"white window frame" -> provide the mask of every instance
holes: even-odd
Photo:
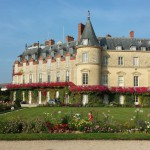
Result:
[[[108,65],[108,56],[103,56],[103,65]]]
[[[116,50],[122,50],[122,46],[116,46]]]
[[[83,63],[87,63],[88,61],[88,54],[89,53],[86,52],[82,53],[82,61]]]
[[[102,85],[108,86],[108,75],[106,74],[102,76]]]
[[[139,103],[139,97],[136,95],[135,94],[134,101],[135,105],[138,105]]]
[[[60,82],[60,72],[57,72],[56,77],[56,82]]]
[[[51,82],[51,75],[49,73],[47,76],[47,82]]]
[[[32,78],[33,78],[32,74],[29,74],[29,83],[32,83]]]
[[[123,58],[124,57],[120,56],[118,58],[118,65],[123,65]]]
[[[83,45],[86,45],[87,47],[88,43],[88,39],[83,39],[82,41]]]
[[[123,87],[124,85],[124,76],[118,76],[118,85],[119,87]]]
[[[42,83],[42,73],[40,73],[39,76],[39,83]]]
[[[67,69],[66,74],[66,82],[69,82],[69,71]]]
[[[131,45],[130,50],[134,50],[135,51],[136,50],[136,46],[132,46]]]
[[[139,58],[137,57],[133,57],[133,66],[135,67],[139,66]]]
[[[22,76],[23,80],[22,81],[24,85],[25,83],[25,75]]]
[[[82,73],[82,84],[84,85],[88,85],[88,82],[89,78],[88,73]]]
[[[134,83],[133,82],[134,86],[134,87],[138,87],[139,85],[139,76],[135,76],[133,77]]]

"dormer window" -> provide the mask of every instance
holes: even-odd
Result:
[[[142,52],[143,51],[146,51],[146,47],[141,47]]]
[[[117,45],[116,50],[122,50],[122,46],[118,46]]]
[[[130,50],[136,50],[136,46],[132,46],[131,45]]]
[[[88,39],[83,39],[82,41],[83,45],[88,45]]]
[[[25,59],[28,60],[29,58],[28,54],[27,56],[26,54]]]

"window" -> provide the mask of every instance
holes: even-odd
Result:
[[[69,82],[69,71],[66,71],[66,82]]]
[[[88,45],[88,39],[83,39],[82,41],[83,45]]]
[[[60,80],[60,75],[58,71],[56,77],[56,82],[59,82]]]
[[[25,82],[25,75],[23,75],[23,85]]]
[[[69,57],[66,57],[66,67],[69,67]]]
[[[83,63],[87,63],[88,61],[88,54],[87,53],[83,53],[82,56],[82,61]]]
[[[139,80],[138,76],[134,76],[134,87],[138,87],[139,85]]]
[[[47,78],[47,82],[50,82],[50,74],[48,74]]]
[[[124,86],[124,77],[123,76],[119,76],[118,79],[118,86],[122,86],[120,87]]]
[[[57,63],[57,68],[61,67],[60,66],[60,58],[58,58],[56,59]]]
[[[36,58],[35,53],[34,55],[33,53],[32,57],[35,61]]]
[[[40,73],[39,76],[39,81],[41,84],[42,80],[42,73]]]
[[[116,50],[122,50],[122,46],[118,46],[117,45]]]
[[[141,47],[142,52],[143,51],[146,51],[146,47]]]
[[[82,102],[84,106],[88,103],[88,95],[84,94],[83,93],[83,97]]]
[[[87,85],[88,83],[88,73],[83,73],[82,76],[82,83],[83,85]]]
[[[134,57],[133,60],[133,66],[139,66],[139,58],[138,57]]]
[[[102,78],[102,84],[104,85],[108,85],[108,75],[103,75]]]
[[[48,69],[50,69],[51,63],[51,59],[48,59],[47,61],[47,65]]]
[[[29,74],[29,83],[32,83],[32,74]]]
[[[118,65],[123,65],[123,57],[118,57]]]
[[[139,104],[138,97],[139,96],[135,95],[134,100],[135,105],[138,105]]]
[[[132,46],[131,45],[130,50],[136,50],[136,46]]]
[[[25,59],[28,60],[29,58],[28,54],[27,56],[26,54]]]
[[[108,56],[103,56],[103,60],[102,58],[103,62],[103,65],[107,65],[108,63]]]

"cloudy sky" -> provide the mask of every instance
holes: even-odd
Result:
[[[20,55],[24,50],[26,42],[29,46],[33,43],[38,41],[42,44],[45,40],[53,38],[56,42],[58,41],[63,41],[65,35],[70,35],[77,39],[77,27],[79,22],[86,23],[87,15],[87,11],[90,10],[91,14],[91,20],[95,31],[97,36],[104,36],[108,33],[114,37],[129,37],[129,32],[134,29],[135,33],[135,37],[146,38],[150,38],[150,0],[0,0],[0,65],[0,83],[7,83],[11,82],[12,78],[12,66],[18,55]]]

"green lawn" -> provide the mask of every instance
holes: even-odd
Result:
[[[50,134],[46,133],[38,134],[40,133],[36,133],[34,134],[0,134],[0,140],[33,140],[150,140],[150,134],[136,133],[132,134],[126,133],[83,133],[75,134],[71,133],[67,134],[68,133],[62,134]]]
[[[113,120],[115,120],[121,122],[125,122],[129,120],[134,116],[136,115],[135,110],[138,108],[124,108],[116,107],[112,108],[106,107],[69,107],[37,107],[35,108],[26,108],[22,110],[14,111],[9,113],[3,114],[0,115],[0,119],[3,120],[13,119],[18,117],[30,120],[35,118],[44,117],[44,113],[48,113],[52,114],[57,117],[59,111],[61,111],[61,114],[74,114],[78,113],[81,114],[81,117],[86,118],[88,118],[88,112],[91,111],[93,112],[93,116],[96,118],[101,119],[103,119],[103,113],[108,114],[110,114],[110,116],[113,116]],[[143,114],[142,112],[141,114],[144,120],[148,120],[147,114],[149,114],[150,112],[150,108],[139,108],[143,110]]]

